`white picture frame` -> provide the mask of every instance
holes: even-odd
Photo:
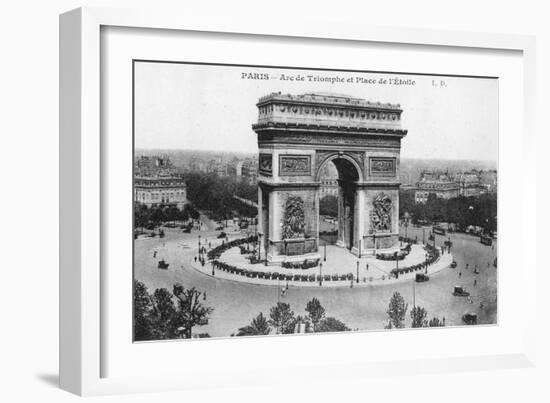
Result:
[[[516,325],[524,341],[501,354],[465,356],[397,359],[381,362],[363,360],[360,356],[353,360],[318,362],[305,374],[297,365],[282,363],[265,368],[262,373],[245,368],[243,364],[221,365],[218,372],[198,371],[194,376],[171,373],[155,376],[102,376],[102,358],[106,354],[101,326],[107,308],[103,301],[101,271],[103,256],[101,218],[104,169],[103,164],[104,145],[101,140],[101,28],[108,26],[250,35],[291,38],[330,39],[387,44],[475,49],[479,51],[502,50],[520,52],[523,66],[523,111],[522,155],[518,156],[525,164],[533,154],[535,101],[535,40],[529,36],[373,27],[363,25],[333,24],[310,22],[298,24],[278,21],[237,19],[217,20],[200,19],[193,16],[146,10],[116,10],[97,8],[81,8],[61,15],[60,20],[60,384],[63,389],[81,395],[146,392],[202,387],[224,386],[236,382],[243,386],[266,382],[284,382],[298,376],[302,379],[322,379],[331,373],[339,378],[373,375],[520,367],[533,366],[535,361],[535,313],[536,282],[524,280],[536,276],[535,256],[526,257],[521,268],[522,280],[518,280],[523,297],[520,303],[525,314]],[[536,209],[520,208],[517,213],[522,224],[515,235],[523,240],[518,246],[518,251],[527,251],[527,235],[535,232]],[[248,339],[241,343],[281,346],[286,342],[303,346],[305,338],[296,336],[291,342],[281,338],[264,341]],[[321,336],[324,343],[335,343],[347,336],[352,344],[372,333],[357,333],[352,335],[337,335]],[[522,183],[525,190],[536,183],[536,175],[531,175]],[[230,340],[211,341],[219,349]],[[421,336],[433,338],[435,330]],[[512,236],[499,230],[499,237]],[[214,355],[210,359],[220,359]]]

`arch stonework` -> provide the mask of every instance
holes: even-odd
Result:
[[[325,157],[322,153],[318,153],[319,161],[316,170],[315,180],[320,182],[321,176],[322,168],[327,164],[337,159],[343,159],[348,161],[353,165],[357,172],[359,177],[359,181],[363,181],[363,161],[357,161],[354,156],[347,152],[341,151],[329,152]]]
[[[252,127],[257,134],[259,150],[258,202],[258,225],[261,244],[268,262],[300,261],[319,258],[319,220],[320,170],[326,163],[334,163],[339,173],[339,234],[337,245],[347,248],[356,255],[372,253],[380,249],[390,249],[398,246],[399,168],[401,140],[408,132],[401,127],[402,108],[398,105],[367,101],[363,99],[334,94],[320,93],[296,95],[273,93],[259,99],[257,105],[259,112],[258,121]]]

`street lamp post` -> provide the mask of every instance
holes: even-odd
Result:
[[[319,268],[319,286],[322,286],[322,282],[323,278],[322,273],[322,267],[323,265],[321,261]]]
[[[428,253],[425,253],[425,274],[429,273],[428,272]]]
[[[408,238],[408,231],[409,219],[410,217],[408,212],[405,212],[404,215],[405,234],[405,238]]]
[[[200,256],[201,253],[201,235],[198,235],[198,252]]]
[[[357,260],[356,277],[356,283],[359,283],[359,264],[360,264],[359,260]]]
[[[413,281],[413,309],[415,312],[415,287],[416,281]]]
[[[323,259],[326,263],[326,253],[327,243],[325,240],[324,245],[324,257]]]
[[[396,279],[398,279],[399,273],[398,269],[399,271],[398,263],[399,261],[398,256],[398,252],[396,251],[394,255],[395,255],[396,261]]]

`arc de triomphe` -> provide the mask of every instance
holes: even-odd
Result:
[[[401,140],[408,132],[401,127],[401,105],[380,103],[331,93],[317,93],[297,95],[273,93],[261,98],[257,104],[259,114],[257,123],[252,126],[257,135],[259,149],[258,204],[258,226],[262,248],[269,263],[319,258],[319,198],[321,182],[320,173],[325,164],[334,163],[339,175],[338,236],[337,245],[348,249],[358,256],[382,249],[392,249],[398,245],[399,201],[399,169]]]

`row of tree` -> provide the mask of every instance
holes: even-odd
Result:
[[[134,281],[134,340],[139,341],[181,338],[191,338],[193,327],[206,325],[213,309],[202,304],[207,295],[193,287],[186,290],[181,284],[174,284],[172,293],[165,288],[156,289],[151,295],[143,283]],[[306,304],[305,315],[296,315],[288,303],[279,302],[269,310],[269,318],[260,312],[249,324],[238,329],[236,336],[252,336],[274,334],[294,334],[300,326],[308,333],[337,332],[352,330],[338,319],[326,315],[326,310],[317,298],[313,298]],[[400,293],[396,292],[392,295],[387,310],[388,320],[385,329],[404,328],[408,305]],[[445,326],[445,320],[437,317],[428,318],[428,312],[423,307],[415,306],[410,312],[411,328]],[[204,332],[200,337],[209,337]]]
[[[200,216],[199,212],[190,205],[186,204],[182,210],[173,205],[161,205],[148,207],[144,204],[138,203],[136,201],[134,208],[134,222],[135,228],[140,228],[153,229],[166,222],[181,221],[185,222],[191,219],[197,220]]]
[[[291,334],[296,332],[298,326],[303,326],[306,332],[338,332],[351,330],[341,321],[333,317],[327,317],[325,309],[317,298],[314,298],[306,304],[304,316],[295,314],[288,303],[280,302],[269,310],[269,318],[266,318],[261,312],[252,320],[250,324],[240,328],[235,336],[244,336],[267,335],[273,332],[277,334]]]
[[[257,208],[246,204],[232,197],[237,196],[256,202],[258,193],[257,186],[251,185],[244,181],[240,181],[230,177],[220,177],[213,173],[192,172],[186,175],[187,191],[187,198],[195,205],[209,212],[210,217],[219,221],[233,217],[235,213],[240,216],[247,217],[253,217],[257,215]]]
[[[414,191],[405,190],[399,192],[399,212],[401,218],[407,213],[412,217],[412,223],[416,224],[420,222],[442,222],[453,223],[457,225],[459,229],[464,230],[470,225],[484,228],[486,232],[492,232],[497,230],[497,195],[492,193],[488,194],[484,194],[476,197],[458,197],[449,199],[437,198],[435,194],[430,194],[426,203],[415,203]]]
[[[394,292],[390,300],[387,312],[388,316],[388,322],[385,328],[387,329],[400,328],[405,328],[405,321],[408,305],[399,292]],[[410,312],[411,322],[411,328],[428,327],[436,327],[445,326],[445,319],[441,320],[435,316],[428,320],[428,312],[423,308],[415,305]]]
[[[191,338],[193,327],[206,325],[213,308],[204,306],[202,302],[206,299],[206,293],[198,291],[195,287],[187,289],[180,284],[174,284],[172,292],[164,288],[158,288],[151,295],[144,284],[138,281],[134,281],[134,340],[139,341],[184,338]],[[206,333],[201,336],[208,336]]]

